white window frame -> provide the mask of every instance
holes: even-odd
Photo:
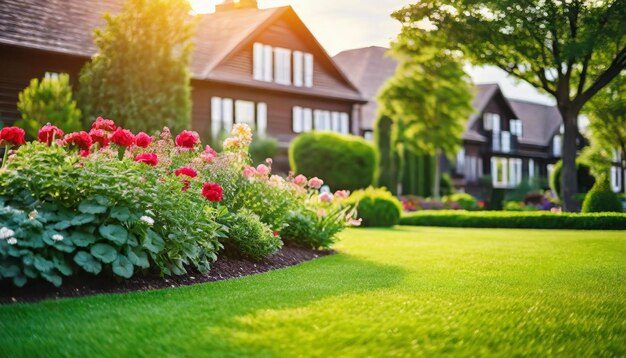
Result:
[[[302,87],[304,84],[304,56],[303,52],[299,51],[293,51],[293,82],[294,86],[298,87]]]
[[[501,133],[501,148],[502,152],[506,153],[510,153],[511,151],[511,137],[509,132],[505,131]]]
[[[291,50],[283,48],[276,47],[274,50],[274,73],[275,83],[285,85],[291,85]]]
[[[211,137],[215,140],[217,139],[221,130],[222,120],[222,98],[215,96],[211,98]]]
[[[264,45],[260,43],[253,43],[253,76],[254,80],[264,81]]]
[[[512,188],[517,187],[521,183],[522,179],[522,160],[519,158],[508,158],[509,174],[507,182],[508,186]]]
[[[528,161],[528,177],[531,178],[531,179],[535,177],[535,166],[534,159],[530,158]]]
[[[511,119],[510,122],[510,133],[517,136],[517,137],[521,137],[523,133],[522,121],[519,119]]]
[[[338,133],[341,133],[340,112],[331,112],[331,130]]]
[[[256,130],[257,134],[261,137],[265,137],[267,133],[267,104],[263,102],[256,103]]]
[[[294,133],[302,133],[304,130],[303,112],[303,108],[299,106],[294,106],[292,109],[292,129]]]
[[[267,45],[263,45],[263,81],[272,82],[273,78],[273,50],[271,46]]]
[[[244,123],[251,127],[254,130],[256,130],[255,117],[255,103],[251,101],[241,100],[235,100],[235,123]]]
[[[560,157],[561,155],[562,146],[561,141],[561,136],[562,135],[558,134],[553,137],[553,147],[552,145],[553,155],[556,157]]]
[[[500,116],[499,114],[486,112],[483,116],[483,126],[486,131],[500,132],[501,127],[500,122]]]
[[[313,130],[313,110],[310,108],[304,108],[303,111],[303,129],[305,132]]]
[[[457,152],[456,159],[456,172],[460,174],[465,173],[465,152],[464,148],[462,148]]]
[[[309,53],[305,53],[304,56],[304,86],[309,88],[313,87],[314,65],[314,60],[313,55]]]
[[[491,157],[491,166],[492,186],[495,188],[506,188],[508,184],[508,163],[506,158],[498,157]],[[502,175],[500,178],[498,175],[498,165],[500,165],[502,169]]]
[[[611,186],[613,191],[615,192],[619,192],[621,188],[621,175],[622,173],[621,168],[615,166],[611,166]]]
[[[345,134],[349,134],[350,132],[350,125],[349,114],[344,112],[343,112],[341,113],[340,114],[340,129],[341,127],[340,133]]]

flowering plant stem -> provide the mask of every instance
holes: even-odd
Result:
[[[9,148],[9,144],[5,144],[5,146],[3,158],[2,163],[1,162],[0,168],[4,167],[8,157]]]
[[[123,160],[126,148],[122,146],[121,145],[118,149],[118,158],[119,160]]]

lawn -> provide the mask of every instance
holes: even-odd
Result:
[[[62,355],[67,356],[175,356],[414,356],[440,354],[463,355],[504,355],[622,356],[626,354],[626,232],[585,231],[433,228],[429,227],[399,227],[393,230],[352,229],[342,234],[342,241],[337,246],[338,254],[290,268],[246,278],[172,289],[121,295],[107,295],[23,305],[0,306],[0,356]]]

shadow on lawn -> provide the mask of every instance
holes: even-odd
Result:
[[[21,332],[14,336],[4,334],[0,339],[0,347],[8,348],[8,353],[34,353],[48,351],[63,355],[86,353],[102,355],[171,353],[184,355],[201,352],[222,352],[231,355],[237,350],[247,348],[236,345],[228,335],[242,333],[254,333],[255,326],[240,322],[242,318],[270,311],[297,309],[334,296],[364,293],[396,285],[404,276],[403,270],[357,258],[346,254],[337,254],[288,268],[248,277],[178,288],[118,295],[106,295],[54,301],[45,301],[37,304],[0,307],[0,332]],[[29,336],[41,337],[29,352],[23,339]]]

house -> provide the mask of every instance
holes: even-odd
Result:
[[[261,136],[265,135],[277,138],[284,149],[298,133],[312,129],[336,131],[342,133],[357,133],[359,119],[354,117],[353,108],[365,103],[358,90],[336,65],[290,6],[259,9],[255,0],[224,1],[213,14],[199,15],[190,68],[192,75],[192,127],[204,138],[216,137],[221,130],[229,130],[233,123],[241,122],[251,124]],[[0,0],[0,118],[8,123],[20,118],[16,108],[18,93],[29,84],[30,78],[43,77],[46,72],[67,72],[76,84],[80,69],[97,51],[92,38],[92,29],[104,26],[103,12],[119,13],[123,0],[68,0],[64,1]]]
[[[497,84],[476,85],[473,103],[474,113],[468,120],[462,138],[463,143],[455,162],[447,163],[452,175],[453,183],[457,189],[479,196],[485,187],[484,180],[489,179],[492,187],[502,189],[511,189],[517,187],[524,178],[541,178],[545,184],[554,164],[561,158],[561,117],[557,107],[506,98]],[[368,137],[372,131],[377,114],[376,96],[386,80],[392,76],[398,64],[394,59],[385,55],[388,49],[374,46],[344,51],[336,55],[334,59],[357,87],[368,102],[360,107],[360,133]],[[581,145],[585,142],[580,138]]]

